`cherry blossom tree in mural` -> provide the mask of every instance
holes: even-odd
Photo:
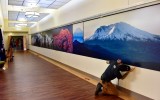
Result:
[[[69,30],[67,29],[61,29],[59,34],[55,36],[53,36],[54,40],[53,41],[54,49],[67,52],[72,53],[73,52],[72,37],[73,37]]]

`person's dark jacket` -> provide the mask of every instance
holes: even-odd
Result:
[[[117,78],[119,79],[123,77],[122,76],[120,72],[119,67],[116,61],[110,61],[110,65],[108,67],[102,75],[101,78],[102,82],[109,82],[114,79]]]

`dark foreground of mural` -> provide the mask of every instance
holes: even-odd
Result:
[[[119,22],[119,23],[112,24],[107,26],[102,26],[96,30],[94,34],[82,43],[76,40],[73,43],[73,48],[74,46],[73,53],[91,57],[107,60],[115,60],[120,58],[121,59],[125,62],[124,63],[137,66],[144,68],[160,71],[160,45],[160,36],[151,34],[149,33],[136,28],[128,24],[123,22]]]

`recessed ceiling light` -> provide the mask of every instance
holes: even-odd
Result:
[[[41,15],[37,12],[35,12],[29,11],[25,13],[25,17],[28,18],[35,17],[39,17]]]
[[[25,23],[18,23],[20,24],[16,24],[15,27],[26,27],[28,25]]]
[[[26,21],[26,19],[24,18],[19,18],[18,21]]]

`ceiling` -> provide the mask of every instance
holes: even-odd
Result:
[[[24,6],[36,6],[44,8],[47,8],[56,9],[61,7],[70,1],[71,0],[8,0],[8,5]]]
[[[72,0],[1,0],[2,5],[0,6],[2,6],[2,10],[4,17],[4,18],[8,20],[8,27],[14,27],[18,25],[19,24],[25,23],[27,25],[24,27],[30,27],[36,23],[44,18],[51,13],[52,13],[69,2],[70,1]],[[31,11],[38,12],[39,14],[39,16],[37,17],[26,17],[26,12],[30,12]]]

